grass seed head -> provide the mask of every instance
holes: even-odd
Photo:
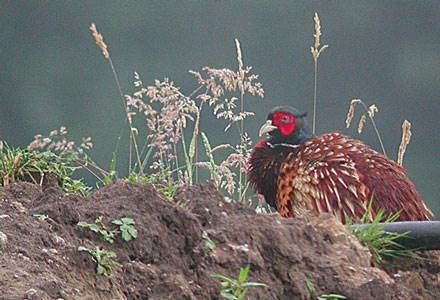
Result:
[[[97,30],[96,25],[93,23],[92,23],[89,29],[90,29],[92,35],[95,39],[95,41],[98,46],[101,50],[103,55],[106,59],[109,59],[110,58],[106,43],[104,42],[102,34],[100,34]]]
[[[398,156],[398,164],[402,166],[403,165],[403,161],[404,155],[406,151],[407,146],[409,143],[411,139],[412,134],[411,131],[411,123],[407,120],[405,120],[402,125],[402,135],[401,142],[399,147]]]
[[[240,70],[242,70],[244,66],[242,55],[241,47],[240,43],[238,39],[235,39],[236,48],[237,54],[237,58],[239,69]]]
[[[313,35],[315,39],[315,43],[314,46],[315,48],[319,48],[320,44],[320,36],[322,35],[319,16],[315,11],[314,19],[315,29],[315,34]]]
[[[320,54],[328,48],[328,45],[323,45],[321,46],[320,42],[320,38],[322,34],[319,16],[315,11],[314,20],[315,33],[313,34],[314,40],[314,46],[311,47],[311,53],[314,60],[316,62],[318,61]]]
[[[379,111],[377,106],[374,104],[372,105],[368,108],[368,114],[370,118],[374,118],[376,112],[377,113]]]
[[[366,116],[364,115],[362,115],[359,121],[358,127],[357,132],[358,130],[358,134],[361,134],[366,123]]]
[[[346,120],[346,128],[349,128],[351,124],[352,120],[353,119],[356,105],[362,101],[359,99],[352,99],[350,105],[347,115]]]

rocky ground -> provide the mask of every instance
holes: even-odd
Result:
[[[219,281],[209,276],[215,273],[237,278],[241,266],[251,265],[249,281],[265,283],[267,287],[249,289],[249,299],[315,299],[322,294],[337,293],[352,299],[440,299],[439,279],[440,264],[438,252],[427,253],[425,260],[387,262],[386,267],[374,267],[369,253],[346,228],[327,215],[318,216],[308,215],[295,219],[283,219],[276,215],[256,214],[253,210],[237,203],[227,203],[212,185],[188,187],[179,191],[174,202],[168,201],[152,187],[120,181],[96,191],[88,198],[64,194],[53,179],[41,186],[23,182],[13,184],[0,193],[0,299],[156,299],[220,299]],[[110,221],[124,217],[132,218],[138,231],[137,238],[127,242],[118,237],[112,245],[103,240],[100,234],[76,226],[79,221],[92,223],[100,216],[108,229],[117,228]],[[77,251],[79,245],[93,249],[97,246],[114,251],[122,267],[114,268],[112,277],[96,274],[96,264],[88,253]],[[307,287],[308,283],[314,285],[316,292],[312,295]]]

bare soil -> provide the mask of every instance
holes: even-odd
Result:
[[[276,215],[257,214],[251,209],[238,203],[225,201],[212,185],[194,186],[181,189],[173,202],[167,200],[151,186],[120,181],[96,191],[88,198],[63,194],[55,179],[51,179],[40,186],[24,182],[16,183],[3,190],[0,195],[0,232],[4,233],[0,247],[0,299],[156,299],[220,299],[219,282],[209,276],[216,273],[236,278],[241,267],[251,265],[250,281],[266,283],[268,288],[252,288],[248,294],[250,299],[315,299],[321,294],[337,293],[353,299],[440,299],[439,278],[440,264],[438,252],[425,253],[426,260],[388,262],[384,269],[372,265],[371,255],[346,228],[329,215],[307,215],[294,219],[283,219]],[[113,244],[104,241],[99,234],[77,226],[78,221],[93,222],[101,215],[108,228],[116,228],[110,221],[124,217],[134,218],[139,233],[137,239],[127,242],[118,237]],[[96,275],[96,265],[88,253],[77,251],[78,246],[94,247],[99,246],[115,252],[122,267],[114,270],[112,277]],[[214,250],[208,249],[202,235],[205,230],[216,246]],[[317,292],[312,296],[307,288],[308,281],[314,284]],[[47,219],[36,218],[34,214],[48,215]]]

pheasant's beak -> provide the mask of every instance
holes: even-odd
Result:
[[[272,125],[272,120],[267,120],[265,124],[261,127],[259,131],[259,135],[260,137],[277,129],[279,127]]]

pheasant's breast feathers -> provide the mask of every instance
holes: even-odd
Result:
[[[361,175],[356,168],[353,156],[364,151],[362,143],[350,139],[337,132],[313,138],[306,142],[296,151],[292,152],[281,166],[278,184],[278,193],[277,197],[281,213],[299,215],[304,210],[314,210],[318,212],[330,212],[343,221],[348,217],[353,218],[357,215],[363,215],[368,206],[367,194],[368,190],[361,180]]]

